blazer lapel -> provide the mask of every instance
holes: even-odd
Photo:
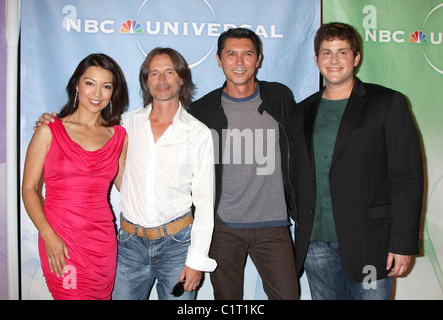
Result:
[[[307,149],[308,154],[312,163],[314,158],[313,157],[313,136],[316,116],[318,111],[318,109],[324,89],[312,97],[308,102],[307,107],[303,110],[304,132],[305,141]]]
[[[357,78],[355,78],[355,82],[353,90],[349,99],[341,120],[337,135],[333,156],[331,164],[331,169],[334,164],[344,144],[355,125],[357,119],[360,115],[366,103],[365,92],[364,86],[361,81]]]

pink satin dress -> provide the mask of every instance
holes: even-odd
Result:
[[[55,273],[50,271],[45,250],[44,241],[39,236],[39,251],[43,273],[50,292],[55,300],[81,300],[110,299],[114,283],[117,251],[116,233],[113,214],[108,199],[111,182],[117,173],[118,169],[118,162],[126,135],[125,129],[118,125],[114,126],[114,135],[102,148],[96,151],[86,151],[78,144],[69,137],[60,119],[55,119],[54,123],[49,124],[52,135],[52,140],[45,162],[44,169],[45,189],[46,187],[44,210],[50,224],[56,233],[66,243],[71,259],[65,259],[68,265],[65,269],[64,277],[57,277]]]

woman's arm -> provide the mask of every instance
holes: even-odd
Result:
[[[39,192],[39,186],[47,153],[51,144],[52,136],[48,125],[42,125],[35,132],[28,147],[24,168],[22,188],[22,194],[24,205],[29,216],[33,222],[45,243],[46,253],[51,271],[55,272],[57,276],[63,275],[63,269],[66,265],[65,255],[69,259],[69,253],[65,244],[59,236],[55,232],[50,225],[43,210]]]

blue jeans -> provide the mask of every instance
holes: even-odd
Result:
[[[391,295],[392,285],[392,277],[388,277],[380,280],[375,281],[369,286],[362,282],[351,281],[345,276],[339,254],[338,243],[334,242],[311,241],[309,247],[306,259],[304,265],[311,293],[312,300],[389,300]]]
[[[121,229],[119,230],[118,239],[118,246],[117,267],[115,283],[112,299],[117,300],[147,300],[155,279],[157,279],[156,287],[159,300],[193,300],[195,297],[195,291],[189,292],[185,291],[181,297],[174,297],[171,293],[174,286],[178,281],[181,273],[184,267],[191,238],[191,230],[192,224],[176,234],[156,240],[151,240],[133,235]]]

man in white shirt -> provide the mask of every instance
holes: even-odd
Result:
[[[112,299],[117,300],[146,300],[155,280],[158,298],[162,300],[171,299],[191,300],[195,298],[195,293],[200,283],[203,272],[212,272],[218,264],[208,256],[214,225],[214,158],[212,132],[202,123],[189,114],[184,108],[190,104],[194,88],[190,70],[184,58],[175,50],[168,48],[156,48],[149,53],[141,67],[139,77],[145,107],[130,111],[122,115],[122,124],[128,133],[128,147],[122,181],[114,181],[120,192],[120,207],[121,211],[120,228],[118,235],[118,252],[115,284]],[[176,294],[172,294],[174,286],[180,283],[184,286]],[[196,209],[191,213],[191,205]],[[42,116],[39,120],[46,121]]]
[[[183,107],[190,104],[194,87],[191,76],[191,72],[184,58],[177,51],[167,48],[156,48],[147,57],[141,68],[140,79],[145,107],[125,113],[122,118],[122,124],[127,131],[129,141],[126,162],[120,190],[121,194],[121,226],[118,236],[118,264],[113,299],[147,299],[150,290],[156,278],[158,299],[193,299],[201,280],[202,272],[209,272],[215,270],[216,262],[208,257],[208,253],[213,230],[214,170],[213,139],[210,130],[186,111]],[[175,284],[184,281],[184,295],[175,298],[171,293]],[[192,203],[195,207],[194,219],[192,219],[191,209]]]

